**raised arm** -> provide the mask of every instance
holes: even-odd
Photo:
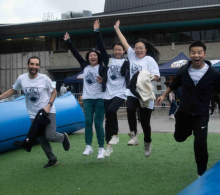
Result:
[[[100,26],[99,20],[97,18],[93,24],[95,35],[97,43],[98,49],[100,51],[101,55],[103,61],[105,66],[108,66],[109,60],[109,54],[108,54],[104,45],[103,39],[101,34],[99,30]]]
[[[115,23],[114,28],[118,37],[120,41],[124,47],[126,51],[128,51],[129,45],[126,39],[122,33],[121,32],[119,28],[120,24],[120,21],[119,20]]]
[[[74,46],[70,39],[70,37],[68,33],[66,32],[63,39],[64,39],[64,40],[68,47],[71,51],[73,55],[77,60],[80,64],[81,68],[83,69],[89,64],[87,64],[85,59],[83,59],[81,55],[80,55],[78,51]]]
[[[4,99],[11,96],[12,95],[14,95],[17,91],[12,88],[13,89],[10,89],[2,94],[1,96],[0,94],[0,100]]]

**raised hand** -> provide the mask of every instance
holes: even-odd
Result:
[[[64,39],[65,42],[66,40],[70,39],[70,37],[68,33],[66,32],[63,39]]]
[[[114,27],[115,31],[117,29],[119,29],[120,23],[119,19],[115,24]]]
[[[93,24],[94,30],[97,29],[101,28],[100,27],[99,19],[95,20]]]

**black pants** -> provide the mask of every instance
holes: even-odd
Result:
[[[125,100],[121,98],[117,97],[115,97],[109,100],[104,100],[105,112],[105,119],[106,117],[105,126],[105,136],[107,144],[111,139],[112,136],[118,134],[118,127],[117,112],[119,108],[123,103]]]
[[[137,127],[136,112],[137,108],[141,109],[140,110],[140,116],[141,124],[144,134],[144,141],[147,142],[151,142],[151,130],[150,121],[152,110],[147,108],[141,108],[140,104],[139,99],[135,98],[131,96],[128,96],[127,101],[127,114],[130,131],[134,131],[136,135],[137,131]]]
[[[175,128],[174,137],[177,142],[182,142],[186,140],[192,133],[193,131],[194,139],[194,150],[195,158],[197,165],[197,170],[199,175],[201,175],[206,171],[207,167],[208,160],[207,141],[207,135],[208,127],[209,115],[205,116],[194,116],[186,114],[178,110],[175,114],[176,121]]]
[[[215,103],[217,103],[219,107],[220,110],[220,100],[218,96],[212,96],[211,99],[211,113],[213,114],[215,106]]]

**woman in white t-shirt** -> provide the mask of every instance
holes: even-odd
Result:
[[[102,66],[102,62],[100,53],[94,49],[89,51],[86,55],[86,60],[82,58],[82,57],[72,43],[70,37],[68,33],[64,34],[64,39],[67,45],[73,54],[73,55],[77,60],[80,64],[80,65],[83,70],[84,79],[83,80],[83,93],[82,97],[84,106],[85,124],[85,136],[86,148],[82,155],[86,156],[92,153],[93,151],[91,144],[92,144],[93,132],[92,126],[93,124],[93,117],[96,131],[97,138],[99,146],[98,153],[98,159],[104,158],[104,130],[103,126],[104,114],[104,104],[102,88],[102,84],[99,83],[102,82],[98,79],[103,76],[104,71],[104,67]]]
[[[107,145],[104,155],[109,156],[113,152],[112,145],[116,145],[119,141],[118,131],[119,131],[118,127],[117,112],[119,108],[124,102],[128,98],[125,94],[126,90],[126,86],[125,75],[123,75],[122,70],[128,68],[129,64],[128,60],[124,57],[125,50],[121,43],[117,43],[113,44],[112,48],[113,52],[113,55],[108,54],[104,45],[102,37],[99,31],[100,25],[99,20],[94,21],[94,31],[97,42],[98,48],[101,54],[102,60],[104,62],[105,68],[104,74],[102,79],[102,84],[104,95],[105,116],[106,120],[105,127],[105,137]]]
[[[134,46],[134,50],[130,47],[127,41],[119,29],[120,21],[117,21],[114,27],[120,41],[124,47],[127,52],[127,55],[130,62],[130,81],[133,76],[137,71],[146,70],[150,73],[154,75],[153,81],[158,80],[160,76],[159,69],[157,62],[159,61],[159,54],[158,50],[153,47],[153,46],[144,39],[140,39],[135,42]],[[141,124],[144,134],[145,155],[146,157],[150,156],[151,152],[151,132],[150,119],[154,104],[154,101],[150,101],[148,108],[142,108],[140,105],[139,99],[133,95],[129,89],[126,90],[127,100],[127,112],[128,120],[130,131],[129,135],[131,139],[128,141],[128,145],[138,145],[137,129],[136,112],[137,108],[140,107],[140,116]]]

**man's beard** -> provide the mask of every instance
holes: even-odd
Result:
[[[37,69],[29,68],[28,70],[31,76],[33,76],[37,75],[37,74],[39,70]],[[32,73],[31,70],[35,70],[36,72],[37,73]]]

